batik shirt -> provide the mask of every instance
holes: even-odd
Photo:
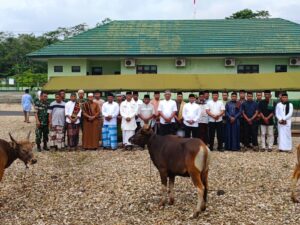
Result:
[[[49,103],[47,102],[43,102],[39,100],[35,102],[35,113],[37,113],[39,121],[40,121],[41,125],[48,125],[48,113]]]

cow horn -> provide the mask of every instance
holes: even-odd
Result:
[[[30,130],[27,136],[27,139],[29,142],[30,138],[31,132]]]
[[[9,135],[12,142],[17,143],[17,142],[12,136],[10,132],[9,131]]]

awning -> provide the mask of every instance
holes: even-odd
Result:
[[[43,90],[54,92],[64,88],[67,91],[76,91],[80,89],[87,91],[99,90],[104,91],[124,91],[128,90],[137,91],[153,91],[157,90],[161,91],[165,90],[178,91],[218,90],[226,90],[230,91],[242,89],[256,91],[268,89],[271,90],[300,91],[300,73],[274,73],[270,74],[198,74],[194,75],[174,74],[149,74],[127,75],[112,75],[90,76],[74,76],[52,77],[49,81],[43,88]]]

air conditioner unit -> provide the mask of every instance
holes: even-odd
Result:
[[[135,59],[125,59],[125,67],[135,67]]]
[[[186,65],[186,60],[182,58],[177,58],[179,59],[175,59],[175,66],[178,67],[185,67]]]
[[[233,58],[226,58],[224,63],[225,67],[234,67],[235,65],[235,59]]]
[[[290,58],[290,66],[300,66],[300,58]]]

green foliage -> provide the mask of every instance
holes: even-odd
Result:
[[[21,74],[20,74],[13,76],[13,77],[18,85],[19,86],[34,87],[38,87],[44,85],[47,81],[47,74],[45,73],[33,73],[29,70],[27,71],[26,71]]]
[[[226,19],[245,19],[262,18],[269,18],[271,16],[268,11],[263,10],[259,11],[255,11],[255,12],[250,9],[246,9],[242,10],[232,14],[230,17],[226,17]]]
[[[26,55],[32,52],[54,43],[71,37],[79,34],[87,30],[88,28],[87,24],[83,23],[72,27],[60,27],[53,31],[47,32],[39,36],[32,34],[20,34],[16,35],[6,32],[0,32],[0,74],[2,77],[15,76],[17,81],[21,81],[29,84],[36,85],[36,82],[45,83],[47,80],[47,63],[45,62],[31,61]],[[98,26],[103,25],[111,21],[108,17],[101,22],[96,25]]]

